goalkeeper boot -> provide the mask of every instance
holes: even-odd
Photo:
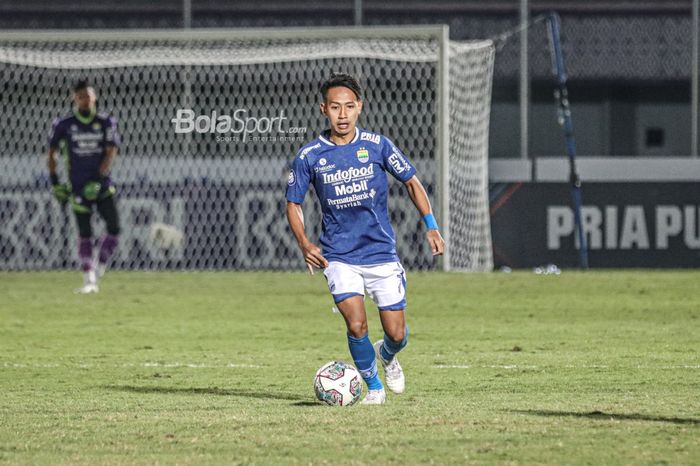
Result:
[[[385,404],[386,400],[386,393],[384,389],[368,390],[367,394],[361,403],[363,405],[376,405]]]
[[[97,293],[99,290],[97,283],[97,278],[96,273],[93,269],[89,271],[84,273],[84,283],[82,287],[75,290],[75,293],[80,294],[84,294]]]
[[[383,344],[383,340],[375,342],[374,347],[377,359],[381,362],[385,372],[385,377],[386,385],[392,393],[400,394],[404,392],[405,388],[405,377],[401,366],[396,356],[393,357],[391,361],[386,361],[381,354],[381,349]]]
[[[99,288],[97,284],[95,283],[89,283],[91,284],[86,284],[79,288],[75,290],[76,295],[77,294],[84,294],[97,293],[99,292]]]

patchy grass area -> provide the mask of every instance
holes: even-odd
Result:
[[[407,393],[389,396],[386,406],[332,408],[314,403],[312,380],[316,369],[331,359],[350,360],[341,316],[331,313],[332,302],[322,277],[288,273],[178,273],[112,272],[105,277],[99,294],[82,296],[71,293],[80,280],[77,272],[0,273],[0,463],[60,465],[247,464],[636,464],[697,464],[700,454],[700,314],[699,273],[694,271],[619,271],[578,273],[566,271],[561,275],[408,273],[410,343],[400,357],[407,377]],[[368,300],[371,339],[381,337],[376,309]]]

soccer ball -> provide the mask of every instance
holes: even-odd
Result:
[[[357,402],[361,395],[362,391],[362,380],[360,374],[354,366],[340,361],[332,361],[321,367],[316,373],[314,380],[314,390],[318,400],[329,405],[338,406],[348,406]]]
[[[184,236],[182,232],[175,226],[157,222],[152,224],[151,223],[149,234],[150,239],[158,248],[165,249],[175,248],[181,250]]]

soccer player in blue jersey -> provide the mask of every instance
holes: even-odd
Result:
[[[109,260],[118,244],[119,220],[115,202],[115,188],[110,178],[110,172],[120,141],[115,118],[110,115],[96,112],[96,92],[86,81],[79,81],[74,89],[73,98],[74,106],[71,114],[54,120],[49,137],[48,168],[54,196],[62,203],[69,202],[75,215],[79,232],[78,254],[84,277],[83,286],[75,291],[81,293],[98,293],[97,279],[104,274]],[[92,212],[95,208],[106,223],[106,235],[102,237],[97,255],[93,258],[93,235],[91,223]],[[58,158],[59,153],[65,158],[67,180],[65,184],[60,183],[57,172]]]
[[[376,358],[384,368],[386,385],[393,393],[402,393],[405,388],[405,376],[396,356],[408,343],[408,331],[405,321],[406,295],[406,276],[396,252],[395,237],[389,218],[387,203],[388,191],[387,173],[403,183],[411,199],[423,218],[427,229],[426,237],[434,256],[442,254],[445,247],[426,192],[416,174],[416,170],[401,151],[387,137],[356,127],[363,104],[361,87],[355,78],[346,74],[334,74],[321,87],[321,111],[328,119],[330,128],[300,150],[293,161],[286,192],[288,221],[310,272],[322,267],[337,308],[345,319],[350,353],[369,389],[362,404],[383,404],[386,400],[384,386],[378,375]],[[321,206],[323,217],[320,248],[305,235],[302,205],[309,185],[313,185]],[[365,290],[377,305],[385,337],[373,345],[369,338],[364,300]]]

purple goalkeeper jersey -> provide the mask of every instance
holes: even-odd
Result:
[[[60,151],[66,159],[66,165],[71,186],[72,192],[80,192],[87,182],[99,179],[99,168],[105,154],[106,147],[119,145],[120,139],[117,129],[116,119],[111,115],[104,113],[98,113],[90,117],[84,117],[76,112],[67,116],[56,118],[53,122],[49,138],[49,147]],[[105,186],[112,182],[107,178],[102,185]]]

